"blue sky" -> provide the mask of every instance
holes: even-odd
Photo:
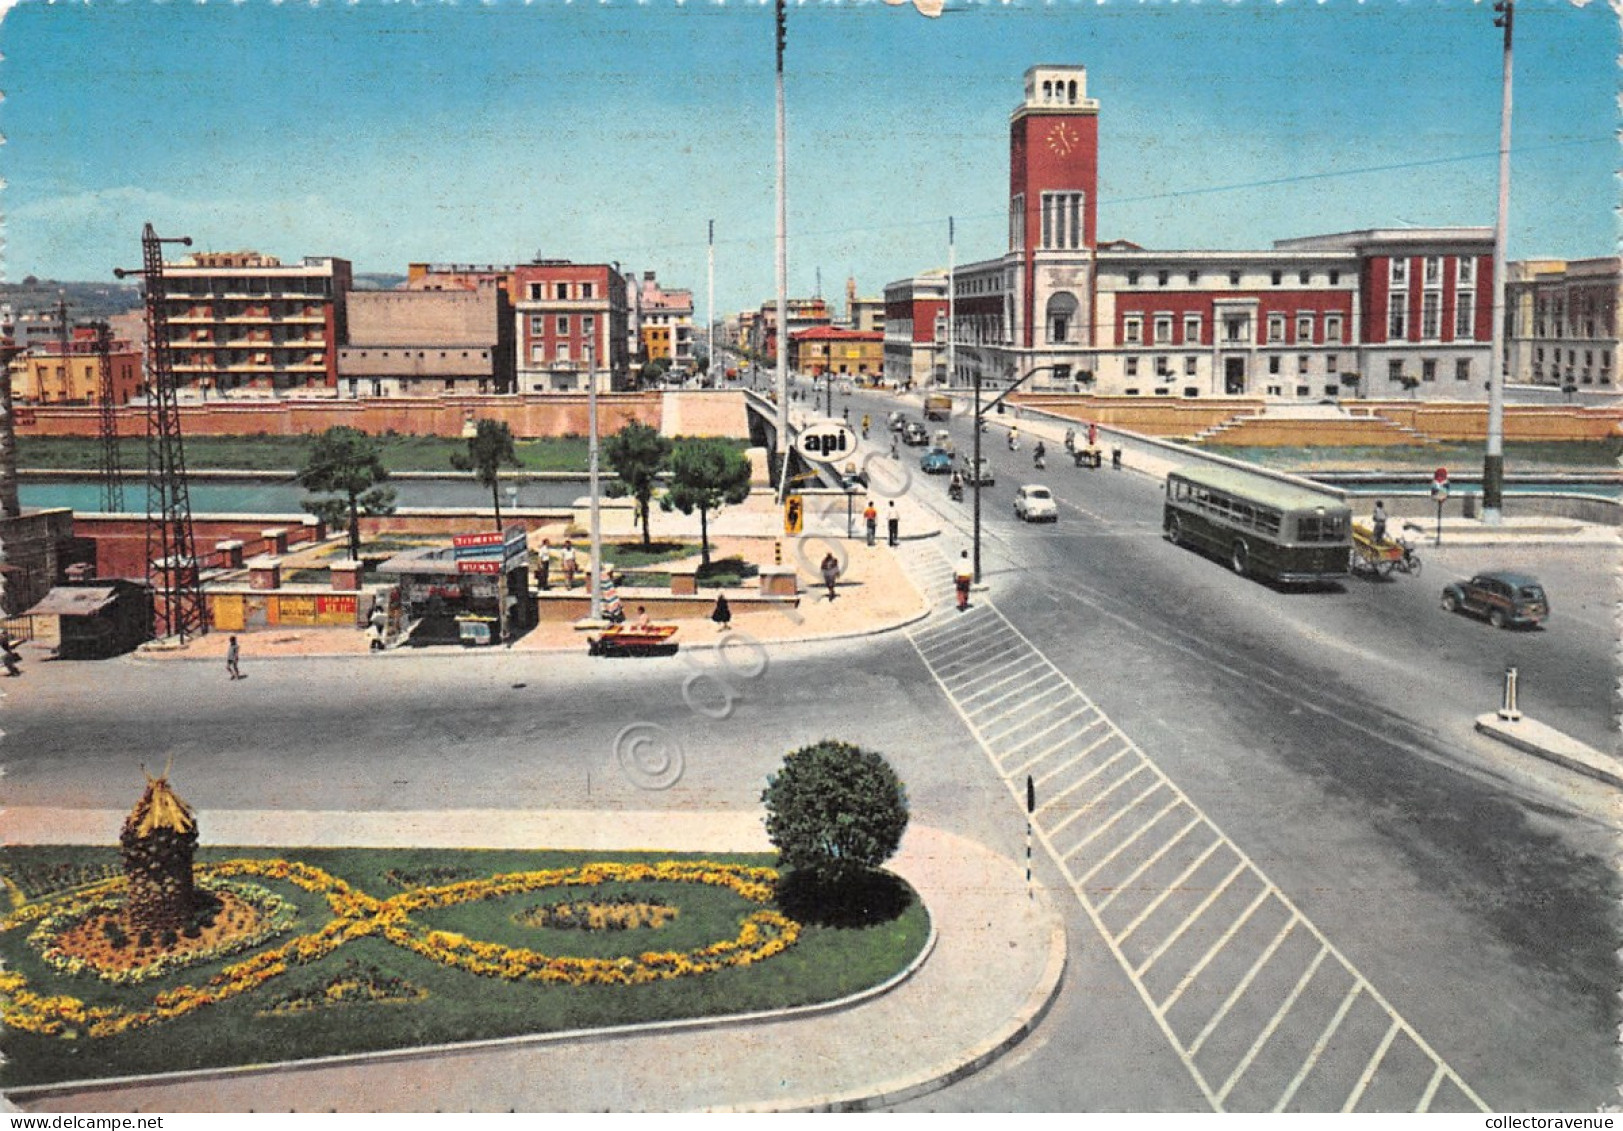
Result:
[[[252,248],[283,257],[342,255],[363,271],[402,272],[411,260],[511,263],[539,254],[656,270],[667,285],[690,286],[705,314],[705,221],[717,220],[717,312],[758,305],[773,293],[773,65],[771,5],[693,0],[298,4],[23,0],[0,23],[4,278],[110,279],[113,266],[136,266],[143,223],[211,250]],[[790,293],[842,296],[848,273],[871,295],[892,279],[946,264],[947,215],[956,216],[960,264],[1004,250],[1008,114],[1022,96],[1022,72],[1035,62],[1082,63],[1101,108],[1100,236],[1165,248],[1262,248],[1279,238],[1372,226],[1493,223],[1501,45],[1487,5],[1454,0],[1193,3],[949,2],[939,20],[875,2],[803,2],[789,11]],[[1522,0],[1517,9],[1511,257],[1614,255],[1618,18],[1602,3]]]

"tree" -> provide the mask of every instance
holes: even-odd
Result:
[[[1569,382],[1562,386],[1562,391],[1566,396],[1568,403],[1572,402],[1574,396],[1578,390],[1578,386],[1575,383]]]
[[[1343,372],[1340,376],[1339,383],[1350,390],[1352,395],[1356,397],[1358,387],[1362,377],[1356,372]]]
[[[358,560],[360,544],[358,518],[362,510],[369,515],[393,513],[395,493],[393,489],[379,486],[388,479],[388,472],[382,462],[380,445],[376,439],[352,427],[335,426],[316,436],[297,481],[307,491],[335,497],[304,500],[303,508],[333,526],[347,520],[350,557]]]
[[[655,358],[643,365],[640,374],[641,383],[645,386],[654,386],[659,384],[671,367],[670,361],[665,358]]]
[[[499,474],[502,466],[517,467],[521,465],[514,448],[514,438],[507,423],[488,419],[482,419],[477,422],[475,434],[467,439],[467,453],[452,453],[451,464],[457,470],[474,473],[478,482],[492,491],[495,527],[499,532],[502,528],[499,492]]]
[[[708,374],[710,367],[710,358],[708,353],[700,351],[694,354],[694,362],[696,372],[702,375]]]
[[[651,504],[659,473],[666,469],[673,452],[673,443],[649,425],[633,421],[608,439],[604,455],[625,491],[637,501],[645,549],[651,545],[649,524]]]
[[[1413,398],[1415,391],[1420,385],[1420,379],[1410,374],[1405,373],[1397,377],[1398,382]]]
[[[701,545],[702,567],[709,567],[708,516],[726,505],[743,502],[749,495],[751,468],[748,458],[728,445],[712,439],[690,439],[675,443],[670,461],[672,482],[659,500],[663,511],[677,510],[687,516],[698,510],[701,520]]]
[[[810,873],[821,887],[855,883],[896,852],[910,817],[904,785],[882,755],[841,741],[826,740],[789,753],[778,773],[769,777],[762,799],[766,809],[766,830],[786,870]]]

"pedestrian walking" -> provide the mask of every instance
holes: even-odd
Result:
[[[560,556],[560,563],[564,576],[566,590],[572,590],[574,583],[575,577],[580,567],[580,564],[571,540],[565,539]]]
[[[1372,515],[1372,531],[1374,541],[1378,544],[1385,540],[1387,517],[1382,500],[1376,500]]]
[[[8,632],[0,631],[0,659],[3,663],[7,678],[20,676],[20,654],[16,651],[13,641]]]
[[[239,668],[240,650],[237,637],[234,635],[229,637],[226,653],[226,666],[230,680],[238,680],[243,678]]]
[[[724,593],[718,595],[717,600],[710,617],[717,625],[719,630],[727,630],[730,626],[730,621],[732,617],[731,610]]]
[[[833,553],[829,551],[822,560],[820,567],[823,580],[827,590],[829,601],[834,600],[836,595],[835,590],[840,571],[838,560]]]
[[[895,501],[889,503],[887,515],[888,545],[893,548],[899,546],[899,515],[895,508]]]
[[[553,550],[549,539],[543,538],[538,552],[536,564],[539,590],[546,591],[550,589],[550,573]]]
[[[961,558],[955,569],[954,578],[957,600],[957,609],[961,612],[968,608],[969,596],[974,574],[973,568],[968,550],[961,552]]]
[[[866,529],[866,536],[867,545],[871,547],[875,545],[878,519],[878,513],[874,504],[870,499],[863,513]]]

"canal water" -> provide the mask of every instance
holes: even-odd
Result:
[[[260,480],[194,478],[188,490],[193,514],[303,514],[302,501],[310,495],[290,479]],[[412,479],[391,479],[388,485],[396,490],[396,508],[461,509],[490,509],[491,492],[472,480],[452,478]],[[54,476],[47,478],[26,478],[19,483],[19,496],[23,506],[49,508],[68,507],[83,514],[102,511],[101,488],[94,478],[79,476]],[[528,480],[517,483],[516,505],[520,508],[567,509],[589,492],[586,478],[575,480]],[[132,474],[124,480],[124,512],[145,513],[147,500],[144,477]],[[515,501],[504,483],[501,500],[504,509]]]

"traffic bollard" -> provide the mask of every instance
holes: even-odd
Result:
[[[1120,447],[1112,447],[1112,468],[1117,471],[1121,470],[1122,464],[1122,453]]]
[[[1518,668],[1508,665],[1505,671],[1505,680],[1502,705],[1497,714],[1501,720],[1514,722],[1520,720],[1522,715],[1517,706],[1517,696]]]

